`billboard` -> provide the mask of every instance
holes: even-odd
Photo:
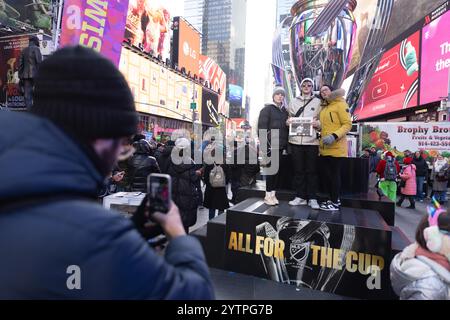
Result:
[[[123,48],[119,68],[127,80],[135,99],[137,111],[145,113],[173,119],[188,121],[192,121],[192,111],[189,106],[193,100],[197,103],[197,111],[200,112],[201,101],[202,97],[202,90],[200,86],[144,56],[137,53],[127,48]]]
[[[420,43],[420,32],[418,31],[401,42],[391,49],[385,52],[371,81],[362,96],[360,104],[354,113],[358,120],[369,118],[417,106],[418,102],[419,67],[418,58]]]
[[[20,36],[0,39],[0,103],[5,103],[10,108],[26,108],[24,97],[19,87],[19,78],[18,73],[21,51],[28,46],[29,41],[28,40],[29,36]]]
[[[444,97],[448,97],[448,90],[450,62],[450,33],[447,31],[450,30],[450,10],[448,12],[435,20],[423,28],[422,35],[421,84],[421,93],[420,104],[424,104],[439,101]]]
[[[171,22],[171,10],[167,1],[155,0],[130,0],[127,14],[125,34],[123,38],[131,40],[131,44],[137,47],[141,44],[144,51],[148,53],[152,52],[154,56],[161,55],[163,60],[170,58]]]
[[[27,0],[0,0],[0,23],[15,29],[23,29],[30,32],[33,28],[35,32],[41,29],[45,32],[43,33],[50,35],[52,26],[51,0],[45,0],[35,1]]]
[[[362,139],[361,146],[362,150],[373,147],[379,150],[386,151],[390,151],[397,157],[404,157],[403,152],[407,150],[416,151],[420,150],[424,151],[424,158],[431,161],[440,153],[445,157],[450,157],[450,122],[436,122],[432,123],[418,122],[393,122],[391,123],[366,123],[362,124]]]
[[[202,117],[201,117],[203,124],[214,126],[219,126],[220,122],[220,118],[219,113],[217,108],[218,106],[218,97],[217,93],[209,90],[203,89],[202,92]]]
[[[172,60],[177,63],[180,69],[184,67],[186,69],[186,73],[191,72],[191,76],[199,75],[200,43],[200,33],[192,27],[181,17],[175,17],[173,26],[174,30],[173,39],[173,53]]]
[[[117,66],[119,63],[125,25],[125,17],[123,13],[127,10],[129,0],[94,1],[82,0],[65,0],[64,7],[61,30],[60,47],[79,44],[93,49],[99,52],[108,58]]]
[[[226,115],[228,114],[226,103],[226,90],[227,76],[217,63],[211,58],[207,56],[200,55],[199,64],[199,78],[203,78],[206,81],[211,84],[212,88],[218,93],[220,89],[219,102],[219,112]]]
[[[243,98],[243,88],[239,86],[231,84],[229,86],[229,99],[230,105],[242,106]]]

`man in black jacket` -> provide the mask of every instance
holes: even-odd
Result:
[[[33,96],[34,80],[36,76],[38,66],[42,61],[42,57],[39,46],[39,39],[35,36],[31,36],[29,39],[29,46],[22,51],[20,56],[19,65],[19,70],[18,74],[24,91],[25,102],[27,109],[31,108],[33,101]]]
[[[416,167],[416,183],[417,187],[416,198],[417,201],[422,202],[424,201],[424,196],[423,187],[428,175],[428,165],[422,155],[422,152],[418,151],[416,151],[412,162]]]
[[[3,170],[0,188],[0,299],[175,299],[210,299],[214,296],[207,266],[201,245],[197,239],[186,235],[177,206],[173,204],[167,214],[154,213],[151,218],[160,225],[170,240],[163,257],[151,249],[144,238],[149,217],[145,200],[131,221],[122,217],[118,213],[104,209],[96,201],[97,190],[111,171],[120,154],[125,151],[123,145],[137,130],[138,120],[133,97],[124,77],[111,62],[90,49],[78,46],[60,49],[42,63],[36,78],[35,101],[30,114],[6,113],[0,117],[0,166]]]
[[[289,115],[284,103],[286,92],[281,86],[276,86],[273,92],[273,102],[265,105],[265,107],[261,110],[258,121],[258,132],[260,141],[263,143],[266,137],[261,136],[261,130],[267,130],[268,156],[273,158],[274,153],[278,153],[278,159],[276,155],[275,158],[279,163],[272,163],[269,165],[273,168],[281,168],[280,163],[285,162],[283,158],[287,157],[288,135],[288,128],[286,124]],[[274,174],[266,176],[266,195],[264,202],[268,205],[274,206],[280,204],[275,195],[279,182],[280,174],[279,170]],[[274,130],[278,130],[278,141],[274,141],[271,136],[274,136]]]

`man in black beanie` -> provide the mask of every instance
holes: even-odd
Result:
[[[106,176],[110,173],[125,143],[136,132],[138,121],[132,94],[123,76],[111,62],[92,50],[78,46],[59,50],[41,64],[35,81],[35,103],[30,110],[32,114],[6,113],[0,117],[0,165],[3,170],[0,188],[0,299],[209,299],[213,297],[209,274],[201,246],[195,238],[186,236],[177,207],[173,204],[168,214],[154,213],[151,218],[160,225],[171,241],[163,258],[149,247],[143,236],[149,234],[145,227],[149,221],[145,200],[131,221],[123,218],[117,213],[104,209],[93,201]]]

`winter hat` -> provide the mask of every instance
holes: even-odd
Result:
[[[280,86],[276,86],[273,91],[272,99],[273,97],[274,99],[275,95],[280,94],[284,94],[282,95],[286,96],[286,92],[284,88]]]
[[[413,159],[409,157],[405,158],[404,157],[403,163],[407,165],[410,165],[412,163]]]
[[[131,91],[124,77],[112,63],[93,50],[80,46],[66,47],[57,51],[47,59],[43,61],[39,68],[37,76],[35,80],[34,103],[30,110],[34,114],[49,119],[64,130],[79,139],[87,141],[103,138],[118,138],[134,135],[137,130],[138,119]]]
[[[304,78],[301,82],[300,87],[302,87],[302,85],[306,82],[310,82],[314,87],[314,81],[310,78]]]
[[[39,46],[40,45],[39,40],[39,38],[37,36],[33,35],[34,36],[30,36],[29,39],[29,43],[33,43],[37,46]]]

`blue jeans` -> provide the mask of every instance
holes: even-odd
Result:
[[[420,201],[423,201],[424,199],[423,188],[425,177],[421,176],[417,176],[419,177],[416,177],[417,190],[416,195],[416,199]]]
[[[446,193],[448,192],[444,191],[434,191],[434,197],[437,198],[435,199],[441,203],[441,204],[446,202]]]

